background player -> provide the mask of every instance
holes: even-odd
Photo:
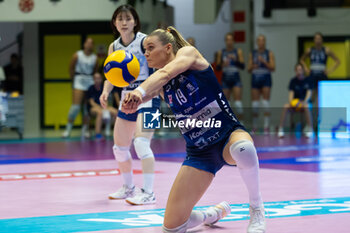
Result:
[[[207,128],[199,127],[180,128],[186,141],[187,156],[174,182],[168,198],[164,219],[163,232],[181,233],[202,223],[212,224],[231,212],[230,208],[226,201],[205,211],[192,211],[193,207],[197,203],[209,186],[213,179],[216,172],[225,164],[237,164],[240,173],[249,193],[250,213],[251,218],[247,233],[258,233],[265,232],[264,210],[259,187],[259,169],[257,153],[251,137],[235,117],[219,85],[210,65],[194,47],[189,45],[181,35],[171,26],[167,30],[159,29],[151,33],[144,41],[145,53],[149,66],[159,69],[136,89],[128,94],[123,103],[123,111],[130,113],[135,112],[140,104],[161,93],[176,116],[183,116],[190,115],[190,118],[178,118],[178,121],[192,119],[204,121],[216,119],[221,122],[224,127],[211,127]],[[203,111],[213,113],[203,117]],[[197,138],[193,135],[202,135]]]
[[[82,135],[88,138],[90,137],[89,128],[89,121],[90,121],[88,113],[87,106],[86,92],[90,86],[94,84],[93,78],[93,74],[98,70],[98,65],[97,56],[93,53],[94,47],[94,43],[92,38],[87,38],[84,43],[83,50],[80,50],[74,54],[70,63],[69,69],[70,75],[73,81],[73,102],[69,110],[68,117],[68,122],[65,130],[61,136],[65,138],[69,137],[76,117],[79,114],[81,106],[83,103],[83,120]]]
[[[295,111],[296,107],[305,112],[306,125],[304,129],[304,135],[307,137],[312,137],[313,133],[312,126],[311,113],[309,108],[312,92],[312,85],[309,77],[304,77],[304,70],[302,64],[298,63],[295,67],[296,76],[291,79],[289,85],[289,102],[285,104],[282,113],[278,133],[278,137],[284,137],[284,129],[286,113]],[[299,99],[300,102],[297,105],[299,106],[292,106],[293,99]]]
[[[154,173],[154,155],[151,149],[150,145],[154,130],[144,130],[142,124],[143,119],[142,112],[144,108],[158,108],[160,105],[160,99],[157,97],[140,106],[139,110],[132,114],[127,114],[119,109],[114,129],[114,141],[113,152],[124,180],[124,185],[114,193],[109,195],[109,199],[124,199],[131,204],[152,204],[156,202],[155,196],[153,191]],[[131,5],[122,5],[116,9],[112,17],[111,24],[114,32],[119,38],[109,45],[109,54],[116,50],[126,50],[134,54],[140,62],[140,74],[136,81],[122,90],[121,102],[126,94],[136,88],[150,75],[151,71],[148,67],[143,48],[142,43],[146,35],[139,32],[141,24],[136,10]],[[136,192],[135,186],[133,181],[132,168],[132,159],[129,150],[134,136],[134,146],[138,157],[141,161],[144,180],[143,187],[140,192]],[[101,104],[105,109],[108,96],[113,89],[113,85],[106,79],[104,89],[100,99]]]
[[[309,74],[311,79],[314,90],[312,99],[318,107],[317,101],[318,83],[319,80],[324,80],[328,79],[328,74],[333,73],[340,64],[340,59],[334,54],[332,50],[328,47],[323,46],[323,36],[320,32],[316,32],[314,36],[314,46],[307,49],[300,59],[300,62],[303,66],[305,70],[306,74]],[[328,56],[332,58],[335,62],[333,66],[329,69],[326,68]],[[310,58],[310,68],[308,68],[305,62],[307,58]]]
[[[266,49],[266,40],[264,35],[259,35],[256,41],[258,49],[253,50],[249,57],[248,72],[252,72],[251,93],[252,102],[253,118],[253,128],[252,132],[255,132],[257,129],[259,106],[259,102],[261,98],[261,106],[264,111],[264,132],[267,133],[269,132],[270,108],[270,102],[269,104],[272,83],[271,72],[275,70],[275,61],[274,54],[270,51]]]
[[[225,40],[226,48],[222,49],[217,52],[216,63],[219,67],[221,67],[223,72],[222,77],[222,87],[226,98],[230,103],[231,96],[233,96],[234,102],[234,106],[238,116],[239,120],[242,120],[243,114],[243,107],[241,99],[242,99],[242,84],[240,78],[239,69],[244,69],[245,66],[244,61],[243,53],[241,49],[234,48],[234,38],[232,33],[226,33]]]

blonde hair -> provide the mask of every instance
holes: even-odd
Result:
[[[158,29],[149,34],[148,37],[153,36],[157,36],[162,43],[164,45],[169,43],[172,45],[174,53],[176,54],[179,49],[186,46],[191,46],[175,28],[171,26],[168,26],[166,30],[162,29]]]

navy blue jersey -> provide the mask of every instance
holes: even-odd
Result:
[[[325,50],[325,47],[323,47],[319,50],[314,47],[312,47],[310,53],[310,66],[311,74],[323,74],[326,68],[327,58],[328,57]]]
[[[238,59],[238,53],[236,48],[231,51],[228,51],[225,49],[222,50],[222,63],[228,61],[229,66],[223,66],[223,74],[226,75],[231,76],[237,74],[238,74],[238,68],[236,65],[234,60],[229,57],[229,55],[230,55],[236,58],[237,61]]]
[[[270,76],[271,74],[270,70],[267,68],[265,64],[261,63],[258,59],[259,55],[260,56],[265,60],[266,60],[268,63],[270,59],[269,54],[269,50],[266,50],[262,52],[260,52],[257,50],[253,50],[252,55],[253,60],[253,64],[259,65],[258,66],[258,68],[252,70],[252,74],[256,76]]]
[[[312,90],[312,86],[309,80],[309,78],[305,78],[301,80],[296,77],[292,78],[289,84],[289,90],[294,92],[294,98],[297,98],[301,100],[304,100],[306,96],[307,90]]]
[[[244,128],[237,120],[228,103],[222,91],[210,65],[207,69],[199,71],[189,70],[179,75],[168,82],[163,88],[165,101],[168,103],[174,114],[179,127],[186,141],[187,148],[198,149],[200,150],[221,140],[230,132],[237,128]]]
[[[87,93],[87,99],[89,100],[91,98],[93,99],[95,103],[100,104],[100,102],[99,98],[103,91],[103,84],[101,84],[100,90],[97,90],[95,86],[96,85],[91,85],[88,90]],[[87,104],[91,107],[89,102],[89,104]]]

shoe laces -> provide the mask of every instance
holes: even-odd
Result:
[[[257,223],[259,224],[263,222],[264,220],[264,212],[262,208],[258,207],[259,208],[251,208],[251,220],[252,224],[256,224]]]

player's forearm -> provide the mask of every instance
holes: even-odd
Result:
[[[105,80],[104,85],[103,92],[105,92],[109,94],[112,90],[113,89],[113,85],[107,80]]]
[[[151,99],[159,94],[160,90],[162,89],[164,85],[168,83],[171,78],[168,72],[163,69],[160,69],[154,73],[143,82],[140,86],[145,92],[146,93],[142,93],[143,97],[143,102],[145,102],[148,98],[148,100]]]

